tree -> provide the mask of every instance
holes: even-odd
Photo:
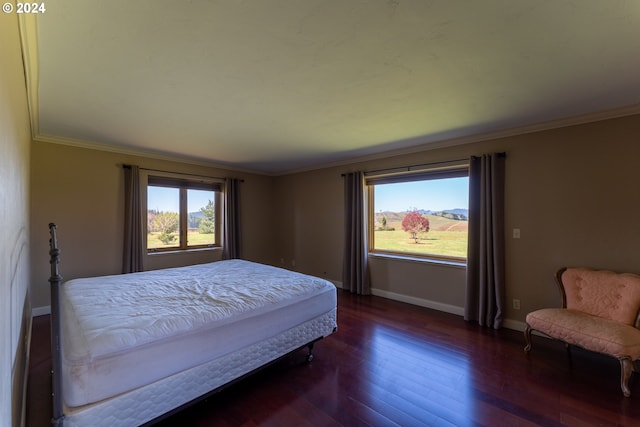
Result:
[[[191,229],[198,229],[202,218],[196,215],[192,214],[190,214],[188,220],[188,228]]]
[[[403,230],[409,233],[416,243],[418,243],[420,233],[428,232],[430,228],[428,219],[420,213],[417,209],[413,209],[407,213],[403,219],[402,224]]]
[[[159,212],[158,210],[154,210],[150,209],[147,214],[147,229],[148,233],[156,232],[158,231],[155,227],[154,219],[155,217]]]
[[[153,229],[158,230],[160,233],[158,237],[159,240],[166,245],[170,244],[176,239],[176,235],[174,233],[178,230],[179,216],[177,212],[160,212],[153,217]]]
[[[207,205],[199,210],[203,213],[203,218],[201,218],[198,228],[199,233],[204,234],[213,234],[215,230],[215,207],[212,200],[209,200]]]

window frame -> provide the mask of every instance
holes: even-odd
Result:
[[[219,179],[182,174],[166,173],[151,170],[146,176],[143,186],[144,201],[142,205],[143,215],[144,248],[147,255],[160,253],[175,252],[184,252],[197,250],[221,249],[222,235],[222,194],[224,190],[224,182]],[[149,186],[158,187],[174,188],[179,190],[179,242],[177,246],[154,248],[148,248],[148,190]],[[214,226],[214,243],[199,245],[188,245],[188,205],[187,194],[188,190],[205,190],[214,192],[215,217]]]
[[[399,251],[375,248],[375,185],[380,185],[396,183],[403,183],[432,180],[463,177],[469,178],[469,163],[465,162],[448,166],[413,169],[411,167],[379,173],[365,174],[365,182],[367,201],[367,247],[369,255],[397,258],[411,259],[421,261],[442,262],[466,265],[468,261],[468,256],[461,257],[419,252]]]

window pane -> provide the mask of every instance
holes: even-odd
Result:
[[[374,250],[458,258],[467,258],[468,206],[468,176],[458,178],[434,179],[421,181],[387,184],[374,185],[373,246]]]
[[[147,232],[147,248],[150,249],[175,247],[179,247],[180,243],[179,200],[179,189],[175,188],[147,186]]]
[[[187,236],[188,246],[209,245],[215,244],[215,191],[187,189],[188,231]]]

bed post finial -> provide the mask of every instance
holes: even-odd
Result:
[[[60,345],[60,336],[61,332],[60,317],[59,286],[63,279],[59,273],[60,251],[57,245],[56,226],[53,222],[49,224],[50,236],[50,253],[51,275],[49,279],[51,294],[51,344],[52,366],[52,401],[53,411],[52,424],[55,426],[62,426],[64,422],[62,395]]]

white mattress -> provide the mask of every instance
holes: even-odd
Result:
[[[129,427],[144,424],[207,393],[264,365],[320,337],[328,336],[335,330],[337,311],[334,307],[332,311],[288,330],[278,335],[222,357],[162,379],[150,384],[102,401],[98,403],[74,408],[65,408],[62,426],[67,427]]]
[[[71,280],[62,285],[60,294],[61,306],[63,399],[67,406],[74,407],[97,402],[205,363],[281,333],[335,309],[336,305],[336,289],[330,282],[314,277],[277,268],[240,260],[229,260],[200,265],[130,274]]]

